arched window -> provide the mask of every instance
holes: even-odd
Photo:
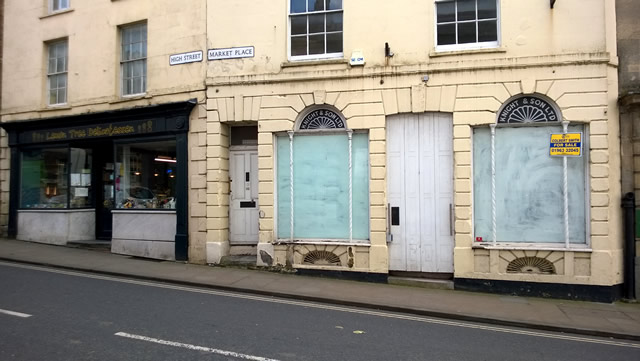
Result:
[[[570,124],[562,119],[562,114],[553,101],[542,95],[534,94],[516,96],[506,101],[498,112],[495,124],[474,128],[473,133],[474,228],[474,237],[479,242],[494,244],[545,244],[563,248],[585,247],[587,236],[586,166],[587,162],[585,152],[579,157],[556,156],[553,134],[562,139],[573,134],[582,141],[575,144],[576,149],[583,150],[585,138],[583,124]]]
[[[369,168],[368,133],[354,132],[347,128],[345,120],[338,110],[328,106],[314,106],[303,111],[296,122],[295,130],[277,136],[277,236],[279,240],[302,241],[366,241],[369,237]]]

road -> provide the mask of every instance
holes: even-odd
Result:
[[[581,360],[640,360],[640,343],[534,331],[436,319],[424,317],[226,292],[201,288],[181,286],[0,262],[0,360],[258,360],[488,360]]]

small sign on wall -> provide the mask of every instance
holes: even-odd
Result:
[[[568,133],[564,134],[551,134],[550,139],[550,156],[567,156],[580,157],[582,154],[582,133]]]
[[[252,46],[245,47],[240,47],[226,48],[212,49],[208,50],[208,60],[219,60],[241,58],[250,58],[255,56],[254,47]]]
[[[193,51],[195,52],[190,52],[178,54],[170,55],[170,66],[196,62],[201,62],[203,59],[203,51]]]

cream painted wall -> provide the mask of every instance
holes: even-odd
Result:
[[[565,0],[557,3],[554,9],[549,9],[549,2],[542,0],[528,1],[500,0],[502,52],[480,55],[463,55],[456,57],[456,61],[471,59],[529,57],[558,54],[583,53],[596,53],[608,51],[605,41],[605,3],[610,0]],[[429,55],[434,55],[434,28],[435,8],[433,0],[407,0],[400,3],[388,1],[344,0],[344,54],[347,59],[355,48],[363,51],[367,63],[366,67],[398,66],[422,63],[437,63],[449,60]],[[208,7],[209,19],[209,48],[254,45],[256,54],[255,58],[227,61],[209,62],[208,76],[240,75],[281,72],[281,63],[287,62],[288,21],[287,12],[289,0],[254,0],[249,7],[241,1],[220,1]],[[385,41],[389,43],[395,55],[386,63],[384,52]]]
[[[114,104],[121,99],[119,95],[119,43],[118,26],[146,20],[148,25],[148,77],[147,98],[157,96],[204,89],[205,62],[169,67],[169,55],[177,53],[206,49],[206,0],[189,1],[189,7],[180,2],[164,0],[113,1],[109,0],[71,1],[71,11],[47,15],[46,0],[24,0],[6,2],[5,7],[4,51],[2,114],[4,120],[29,119],[44,116],[53,116],[31,113],[46,108],[46,49],[45,42],[66,37],[69,43],[68,87],[68,106],[75,108],[69,112],[87,111],[77,107],[106,108],[128,107],[132,104]],[[59,116],[68,112],[53,113]]]

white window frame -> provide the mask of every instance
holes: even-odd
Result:
[[[590,190],[590,144],[589,140],[590,128],[588,123],[562,121],[562,112],[555,102],[549,98],[540,94],[534,94],[535,97],[543,99],[553,106],[555,112],[558,116],[558,121],[554,122],[550,121],[542,123],[498,123],[498,121],[489,125],[492,130],[491,135],[492,148],[494,149],[496,136],[495,129],[499,128],[516,127],[524,128],[531,127],[544,127],[553,126],[560,127],[559,131],[566,132],[569,125],[581,125],[583,136],[583,156],[582,154],[584,172],[585,241],[584,243],[572,243],[569,239],[565,239],[564,243],[520,242],[498,241],[494,233],[492,242],[473,243],[473,248],[498,249],[521,250],[535,249],[536,250],[559,251],[573,250],[584,251],[591,251],[591,213]],[[475,227],[475,203],[472,207],[472,221],[473,239],[476,240]],[[506,105],[513,100],[525,96],[521,95],[516,95],[504,102],[497,113],[500,114]],[[474,193],[475,193],[475,179],[473,169],[474,165],[472,160],[472,200],[475,202]],[[471,159],[473,160],[474,139],[473,138],[473,127],[472,130],[472,152]],[[495,208],[492,207],[492,218],[496,218]],[[495,178],[492,181],[492,193],[496,191],[493,185],[495,182]],[[495,167],[495,159],[492,154],[492,167]],[[564,175],[567,172],[565,164],[563,171]],[[491,177],[496,177],[493,173]]]
[[[55,13],[63,11],[70,9],[70,0],[48,0],[48,3],[49,13]]]
[[[287,51],[288,59],[292,61],[307,60],[316,60],[329,59],[344,58],[344,0],[341,10],[308,11],[303,13],[291,13],[291,0],[287,0],[287,10],[288,14],[287,25]],[[291,22],[291,18],[297,16],[307,16],[315,14],[329,14],[332,13],[342,13],[343,15],[342,43],[343,47],[343,51],[335,53],[328,53],[308,55],[299,55],[295,56],[291,55],[292,45]],[[325,23],[325,30],[323,34],[325,34],[325,50],[326,48],[326,34],[328,34],[326,30],[326,21]],[[306,37],[310,35],[308,31],[308,21],[307,23],[307,30]],[[308,38],[307,40],[307,54],[309,45]],[[313,33],[317,35],[322,33]],[[338,33],[336,32],[328,32],[331,33]]]
[[[148,85],[147,70],[146,68],[148,55],[148,29],[146,21],[133,24],[125,25],[120,27],[120,93],[122,97],[134,97],[146,94]],[[133,59],[124,59],[124,54],[123,47],[125,46],[124,41],[124,32],[138,27],[144,27],[145,29],[144,49],[145,56]],[[125,93],[125,66],[136,63],[141,61],[144,65],[144,71],[141,78],[144,86],[141,87],[142,91],[138,93]]]
[[[496,39],[495,41],[458,44],[438,45],[438,38],[437,3],[455,2],[456,6],[454,13],[457,19],[457,4],[458,0],[434,0],[434,43],[436,52],[483,49],[496,48],[500,46],[501,42],[501,17],[500,0],[494,0],[496,3]],[[478,25],[477,10],[477,2],[482,0],[476,0],[476,20],[462,21],[460,22],[475,22],[476,26],[476,38],[478,33],[477,23]],[[449,23],[458,24],[457,20]],[[457,41],[457,26],[456,27],[456,43]],[[482,19],[485,20],[492,20],[490,19]]]
[[[68,39],[64,39],[48,43],[47,44],[47,84],[46,88],[47,92],[47,105],[52,106],[58,106],[67,104],[68,100],[68,86],[69,88],[68,79]],[[52,58],[51,54],[54,49],[63,44],[65,48],[64,63],[64,69],[61,71],[57,71],[58,63],[61,58],[57,57]],[[61,87],[51,88],[51,80],[54,78],[65,77],[65,87]],[[62,89],[64,89],[64,101],[60,103],[58,92]],[[56,103],[51,102],[51,90],[56,90]],[[53,58],[56,62],[55,69],[53,72],[50,67],[50,63]]]

